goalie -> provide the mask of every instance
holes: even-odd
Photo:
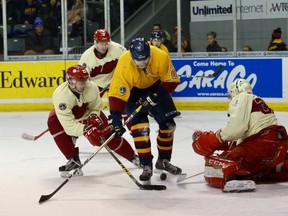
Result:
[[[226,126],[216,132],[208,131],[204,132],[200,131],[194,131],[192,146],[195,152],[205,157],[205,169],[204,176],[207,183],[211,186],[221,188],[224,192],[245,191],[251,191],[256,189],[256,181],[288,181],[288,158],[287,153],[288,137],[285,128],[277,123],[277,119],[272,109],[259,97],[253,95],[251,86],[247,80],[243,79],[237,79],[229,86],[228,93],[231,100],[228,110],[228,121]],[[222,150],[222,154],[214,155],[216,150]]]

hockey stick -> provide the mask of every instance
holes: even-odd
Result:
[[[191,78],[195,77],[198,78],[214,78],[220,73],[223,68],[223,67],[221,64],[214,72],[213,74],[206,76],[202,75],[204,76],[196,75],[197,76],[192,75],[188,76],[189,75],[180,75],[180,77]]]
[[[56,194],[64,185],[68,183],[71,178],[78,172],[78,169],[81,169],[99,152],[115,137],[115,132],[114,132],[92,155],[85,160],[83,164],[81,164],[79,168],[74,171],[73,174],[68,177],[60,186],[56,188],[56,190],[51,193],[47,195],[41,195],[40,199],[39,200],[39,204],[40,204],[48,200]],[[132,117],[133,119],[135,115],[137,115],[142,108],[142,105],[140,105],[129,117],[125,122],[124,124],[126,125],[127,123],[131,121]]]
[[[135,178],[131,173],[123,164],[110,149],[109,147],[105,146],[106,149],[110,154],[116,161],[121,167],[125,172],[132,180],[141,190],[166,190],[166,186],[164,185],[144,185],[138,182]]]
[[[49,131],[49,129],[47,129],[41,133],[40,134],[35,136],[33,135],[28,134],[24,132],[25,133],[22,133],[21,137],[26,140],[33,141],[37,140],[38,139],[44,135],[45,133]]]
[[[177,182],[178,183],[186,180],[197,176],[203,174],[204,174],[204,172],[200,172],[200,173],[195,174],[188,177],[187,176],[186,172],[185,174],[182,174],[178,175]]]

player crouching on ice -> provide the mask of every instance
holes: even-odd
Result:
[[[110,137],[111,133],[107,118],[102,111],[104,109],[97,85],[93,82],[90,81],[89,74],[83,66],[79,65],[75,65],[68,68],[66,75],[66,81],[56,88],[52,97],[54,108],[50,113],[48,119],[48,127],[50,132],[53,137],[56,144],[68,161],[65,165],[58,168],[61,173],[61,177],[70,177],[69,171],[77,169],[82,165],[79,156],[79,151],[78,147],[75,147],[77,137],[84,135],[93,146],[100,146],[102,141]],[[139,158],[129,144],[124,138],[114,138],[109,142],[108,147],[137,166],[140,165]],[[78,170],[77,175],[83,175],[82,171]]]
[[[284,127],[277,124],[277,120],[273,111],[261,98],[253,95],[251,86],[247,80],[243,79],[237,79],[229,86],[228,93],[231,98],[228,110],[228,121],[225,127],[219,130],[215,133],[211,131],[195,131],[193,135],[193,141],[192,146],[195,152],[201,155],[205,156],[205,169],[204,176],[207,183],[211,186],[221,188],[224,192],[245,191],[251,191],[256,189],[255,181],[288,181],[288,161],[287,150],[288,140],[287,133]],[[221,154],[217,155],[213,154],[217,150],[224,150]]]

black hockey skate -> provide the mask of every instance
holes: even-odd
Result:
[[[143,167],[143,171],[141,175],[139,177],[140,180],[144,182],[144,184],[149,184],[152,182],[150,181],[153,174],[153,170],[152,165],[144,165]]]
[[[59,171],[62,178],[68,178],[72,175],[68,173],[72,170],[76,170],[77,168],[77,173],[76,171],[75,175],[80,176],[84,175],[83,174],[82,170],[78,169],[81,165],[81,162],[78,155],[75,156],[69,160],[66,164],[60,167],[59,166]]]
[[[174,175],[178,175],[182,173],[182,169],[176,166],[171,164],[167,159],[161,159],[159,157],[155,165],[156,169],[160,170],[161,171],[167,171],[167,172],[172,174]]]

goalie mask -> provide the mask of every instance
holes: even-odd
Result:
[[[252,93],[252,88],[250,84],[247,80],[239,78],[240,79],[236,79],[233,83],[231,83],[228,89],[228,97],[231,99],[236,96],[236,95],[240,93],[245,92],[252,94],[253,92]]]
[[[106,53],[108,49],[110,40],[110,35],[106,29],[99,29],[95,31],[94,36],[94,44],[97,51],[102,54]]]
[[[81,65],[76,65],[69,67],[66,74],[66,79],[68,82],[69,86],[71,90],[79,93],[83,92],[86,87],[87,83],[87,82],[89,79],[89,75],[85,68]]]

